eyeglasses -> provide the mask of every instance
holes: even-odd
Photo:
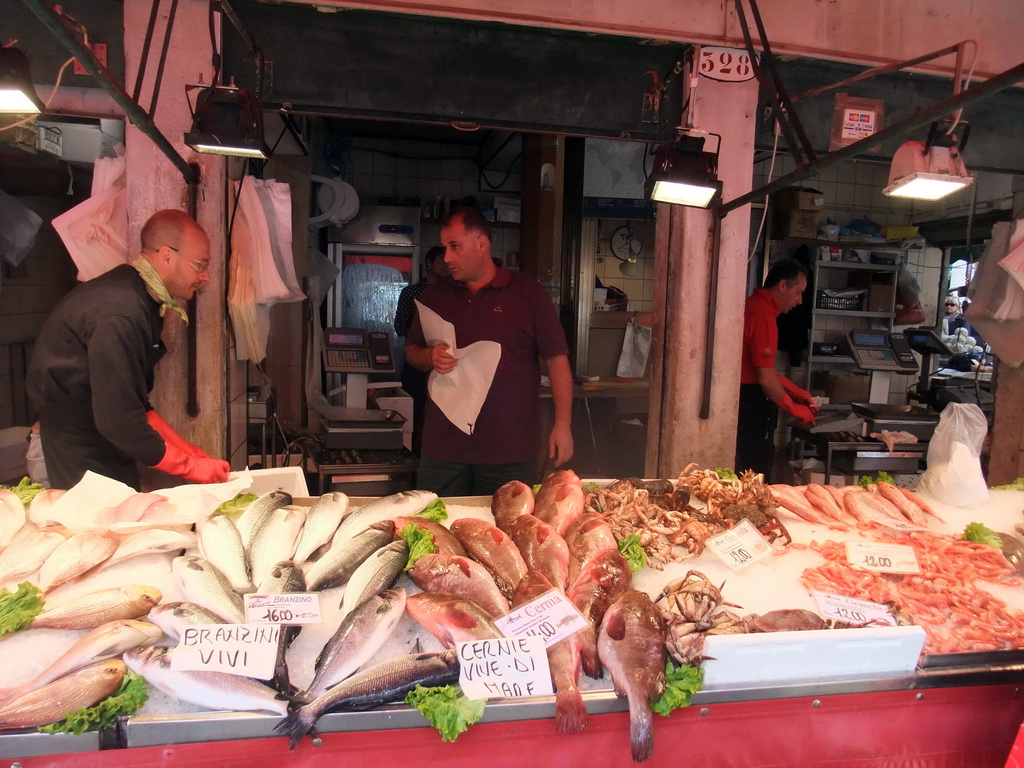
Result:
[[[187,263],[198,273],[201,274],[208,273],[209,269],[209,261],[199,261],[190,259],[186,259]],[[180,255],[181,255],[181,251],[177,248],[167,245],[171,250]]]

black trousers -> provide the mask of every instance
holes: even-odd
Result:
[[[764,475],[766,482],[771,482],[771,476],[774,459],[774,436],[778,419],[778,407],[766,397],[760,384],[741,384],[736,444],[736,463],[735,468],[738,473],[746,469],[751,469]]]

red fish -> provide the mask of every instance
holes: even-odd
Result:
[[[583,670],[591,678],[600,678],[603,672],[597,649],[597,630],[608,607],[631,588],[631,574],[624,558],[617,548],[603,552],[595,557],[586,565],[568,591],[568,597],[587,619],[591,621],[592,627],[580,633],[582,645],[581,652]]]
[[[465,557],[441,554],[439,553],[422,556],[408,572],[408,576],[425,592],[438,592],[454,594],[470,600],[494,618],[504,615],[509,611],[509,602],[501,593],[490,574],[482,565]]]
[[[406,603],[406,612],[441,642],[445,648],[453,648],[460,642],[484,639],[499,639],[503,637],[492,622],[490,617],[478,605],[454,594],[423,592],[419,594],[408,596]]]
[[[520,516],[533,514],[535,503],[534,495],[531,487],[519,481],[510,481],[496,490],[492,496],[491,508],[497,526],[508,534],[510,525]]]
[[[394,521],[396,532],[400,532],[408,523],[412,523],[419,528],[432,534],[434,538],[434,542],[438,547],[438,554],[447,555],[467,556],[465,549],[451,531],[443,525],[418,515],[396,517]]]
[[[528,569],[523,557],[509,536],[495,526],[477,518],[462,518],[451,523],[451,531],[464,547],[470,556],[485,567],[491,574],[496,584],[506,598],[510,599],[516,586]]]
[[[581,485],[573,483],[563,483],[551,494],[542,496],[539,492],[534,512],[536,517],[553,526],[561,536],[566,531],[571,523],[583,513],[585,506],[585,493]]]
[[[908,521],[915,525],[926,528],[928,524],[927,517],[921,508],[905,496],[897,486],[880,480],[876,485],[877,493],[898,509]]]
[[[580,635],[578,633],[560,641],[547,649],[551,679],[556,692],[556,730],[560,733],[576,733],[588,725],[588,715],[578,686],[580,674]],[[513,599],[513,607],[518,607],[523,604],[535,599],[553,588],[550,582],[541,574],[535,571],[529,571],[517,587]]]
[[[564,538],[569,549],[569,584],[575,582],[582,568],[597,555],[608,550],[617,548],[617,541],[610,526],[601,514],[592,512],[582,514],[566,530]]]
[[[653,718],[650,706],[664,694],[666,683],[665,673],[666,661],[665,628],[658,611],[648,596],[642,592],[631,590],[621,596],[606,612],[598,642],[598,647],[601,659],[610,672],[617,696],[628,699],[630,715],[630,737],[632,757],[638,762],[651,758],[654,746]]]
[[[552,526],[533,516],[522,516],[514,522],[509,532],[510,536],[526,562],[529,569],[543,574],[552,585],[563,591],[567,586],[569,567],[569,550],[565,541]]]

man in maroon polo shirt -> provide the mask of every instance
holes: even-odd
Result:
[[[801,425],[814,424],[814,414],[817,410],[810,394],[776,371],[775,362],[778,338],[777,317],[799,305],[807,285],[806,268],[796,259],[787,259],[773,266],[766,277],[763,288],[755,289],[745,304],[739,416],[736,443],[736,471],[751,469],[763,474],[770,483],[774,454],[774,434],[780,408],[793,416]]]
[[[550,297],[536,279],[508,269],[491,259],[490,224],[476,208],[455,208],[442,223],[440,234],[451,276],[429,285],[420,301],[454,326],[459,348],[485,339],[501,345],[500,358],[491,386],[470,435],[453,425],[433,401],[428,398],[417,486],[443,496],[488,495],[508,481],[517,480],[530,484],[537,482],[540,435],[540,358],[546,362],[552,393],[554,423],[548,438],[548,456],[557,468],[569,460],[574,452],[571,425],[572,378],[565,335]],[[407,334],[406,360],[417,369],[447,374],[459,364],[445,344],[427,346],[418,314]]]

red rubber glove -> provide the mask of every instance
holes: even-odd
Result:
[[[794,417],[801,426],[816,425],[814,413],[811,408],[806,405],[795,403],[792,397],[787,395],[778,404],[780,408]]]
[[[225,482],[230,468],[228,462],[212,458],[200,448],[183,439],[153,409],[147,412],[147,420],[151,427],[163,438],[166,448],[164,458],[153,467],[196,483],[206,483]]]
[[[785,377],[779,376],[784,390],[795,402],[813,408],[814,411],[818,410],[814,405],[814,397],[808,392],[801,388]]]

